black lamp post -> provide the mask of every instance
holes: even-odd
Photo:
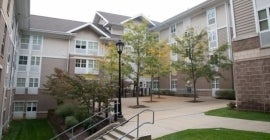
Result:
[[[118,97],[118,118],[123,118],[121,106],[121,97],[122,93],[120,92],[122,92],[121,88],[122,90],[121,85],[122,87],[121,80],[122,82],[121,77],[121,56],[124,46],[124,44],[120,39],[116,44],[118,55],[119,53],[119,82]]]

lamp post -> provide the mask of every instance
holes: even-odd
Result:
[[[116,44],[118,55],[119,53],[119,81],[118,96],[118,112],[117,110],[118,114],[118,118],[123,118],[121,104],[121,100],[122,90],[120,89],[122,89],[121,85],[122,87],[121,72],[121,56],[124,46],[124,44],[120,39]]]

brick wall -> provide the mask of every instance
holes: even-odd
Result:
[[[268,59],[260,59],[247,61],[237,62],[235,64],[235,80],[237,95],[237,102],[238,108],[242,110],[246,110],[263,111],[270,112],[270,58],[266,58]]]
[[[253,49],[260,48],[260,41],[259,36],[255,36],[257,37],[252,37],[247,39],[235,41],[233,43],[233,52],[237,52],[247,50]]]

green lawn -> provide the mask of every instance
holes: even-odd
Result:
[[[46,119],[38,119],[34,120],[24,120],[12,121],[7,133],[5,134],[4,135],[3,140],[48,140],[48,139],[53,137],[54,135],[53,129],[51,127]]]
[[[264,133],[255,132],[243,131],[227,129],[219,128],[215,128],[211,129],[191,129],[178,132],[168,135],[155,139],[156,140],[269,140],[270,136],[270,134]]]
[[[207,115],[218,116],[223,117],[236,118],[241,119],[252,120],[263,121],[270,122],[270,113],[255,112],[247,111],[239,111],[227,108],[221,108],[219,109],[211,110],[205,113]]]

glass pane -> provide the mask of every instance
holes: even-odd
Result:
[[[267,13],[265,8],[264,10],[262,10],[258,12],[259,20],[267,19]]]
[[[269,28],[268,25],[268,21],[266,20],[261,21],[259,22],[260,26],[260,31],[263,31],[268,29]]]
[[[31,111],[31,107],[27,107],[27,111]]]

